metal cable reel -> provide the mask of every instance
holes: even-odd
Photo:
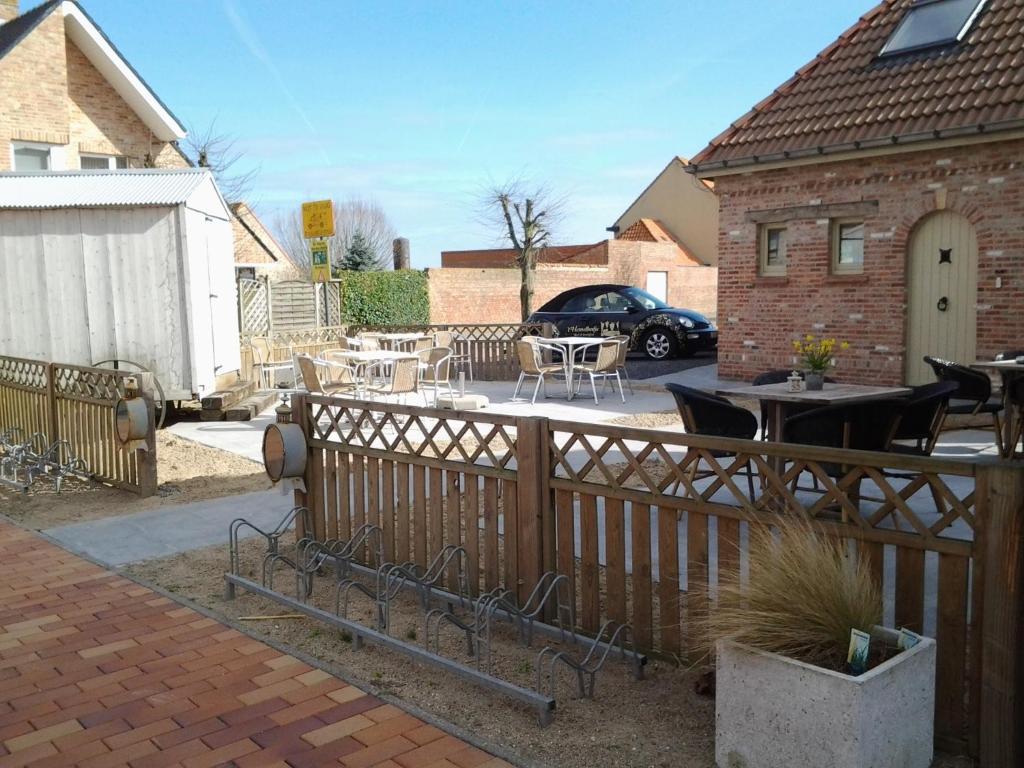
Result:
[[[162,429],[165,421],[168,408],[164,390],[156,374],[142,364],[126,359],[109,359],[93,363],[93,367],[110,366],[115,370],[121,370],[123,366],[129,366],[128,370],[135,370],[141,373],[151,373],[155,391],[154,406],[158,413],[157,417],[156,430]]]

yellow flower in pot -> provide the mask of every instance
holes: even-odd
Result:
[[[835,364],[834,353],[836,349],[845,350],[850,347],[846,341],[840,342],[833,338],[817,338],[811,334],[807,334],[803,341],[797,339],[793,341],[793,347],[795,351],[802,359],[805,369],[806,389],[811,390],[819,390],[823,389],[825,373],[828,369]]]

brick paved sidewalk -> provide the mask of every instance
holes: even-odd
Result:
[[[103,768],[118,765],[158,768],[165,766],[323,766],[410,768],[497,768],[505,763],[336,678],[124,578],[89,563],[31,533],[0,522],[0,767],[18,766]]]

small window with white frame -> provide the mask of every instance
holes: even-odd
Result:
[[[101,170],[124,169],[128,168],[128,158],[119,156],[114,156],[91,154],[80,154],[80,168],[83,170]]]
[[[787,254],[787,229],[785,225],[777,224],[765,224],[760,227],[759,260],[759,271],[762,276],[784,276],[786,272]]]
[[[832,272],[836,274],[858,274],[863,272],[864,260],[864,240],[865,231],[864,222],[860,220],[837,220],[832,222],[831,231],[831,264]]]
[[[52,169],[53,165],[51,151],[52,145],[43,143],[15,141],[11,143],[12,161],[12,169],[18,172],[47,171]]]

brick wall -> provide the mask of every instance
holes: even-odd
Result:
[[[673,244],[621,241],[608,241],[608,260],[606,264],[572,265],[540,264],[537,269],[534,308],[538,308],[561,292],[579,286],[612,283],[645,286],[647,270],[668,272],[668,300],[671,305],[694,309],[714,318],[716,313],[717,269],[713,267],[680,266],[679,249]],[[517,268],[493,268],[446,267],[428,270],[431,323],[494,323],[516,322],[520,320],[519,298],[520,276]]]
[[[0,170],[11,170],[10,140],[37,141],[62,145],[68,143],[70,118],[67,106],[67,72],[64,48],[64,29],[62,15],[53,13],[16,47],[0,60],[0,140]]]
[[[988,356],[1021,343],[1024,332],[1024,139],[765,171],[716,178],[716,190],[720,197],[718,314],[720,327],[719,360],[722,377],[748,379],[760,371],[794,365],[790,340],[808,332],[849,340],[852,348],[842,353],[835,375],[844,381],[896,384],[903,382],[907,293],[905,270],[907,248],[915,223],[942,205],[965,216],[976,227],[979,255],[977,314],[978,356]],[[757,276],[757,225],[747,220],[746,212],[800,205],[843,203],[877,199],[879,212],[866,220],[864,275],[851,277],[830,276],[828,222],[819,219],[788,221],[788,268],[783,280]]]
[[[46,18],[13,50],[0,60],[0,141],[0,170],[11,170],[10,140],[20,140],[65,145],[65,169],[77,169],[80,152],[129,156],[139,167],[147,153],[151,153],[158,167],[186,167],[187,163],[172,145],[155,139],[150,131],[75,45],[65,38],[63,16],[56,10]]]

